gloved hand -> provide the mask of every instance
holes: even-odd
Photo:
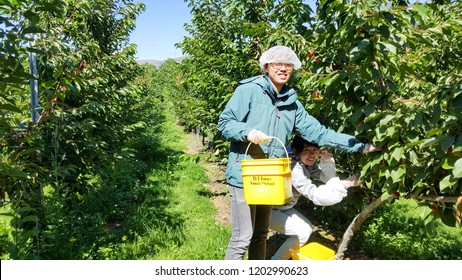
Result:
[[[332,157],[333,159],[333,155],[331,151],[327,149],[324,149],[319,152],[319,156],[321,159],[326,160],[326,161],[331,159]]]
[[[359,180],[359,176],[355,174],[349,177],[344,180],[342,180],[342,182],[346,188],[354,187],[359,185],[358,178]]]
[[[252,129],[249,133],[247,137],[248,141],[249,141],[255,144],[259,144],[269,140],[271,139],[271,137],[260,131],[255,129]]]
[[[371,144],[367,143],[364,147],[362,151],[364,153],[374,152],[383,150],[383,147],[380,147],[378,148]]]

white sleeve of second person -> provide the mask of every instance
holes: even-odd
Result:
[[[293,170],[292,175],[292,183],[294,188],[296,188],[299,193],[304,196],[311,200],[315,205],[324,206],[328,206],[336,204],[340,202],[347,194],[346,188],[337,176],[330,179],[327,183],[318,187],[303,173],[303,168],[300,164],[296,164]]]

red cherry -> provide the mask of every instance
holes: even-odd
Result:
[[[323,100],[323,95],[322,97],[318,91],[314,91],[313,94],[314,100],[318,101]]]
[[[400,197],[400,193],[398,192],[394,192],[393,195],[394,198],[397,199]]]
[[[319,63],[321,61],[318,59],[316,59],[316,63]]]
[[[314,51],[308,54],[309,59],[310,58],[311,58],[315,55],[315,51]]]
[[[438,204],[434,204],[431,209],[432,212],[435,212],[438,208]]]

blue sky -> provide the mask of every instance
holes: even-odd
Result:
[[[138,46],[137,59],[147,59],[164,60],[168,58],[173,58],[181,56],[182,52],[174,47],[175,44],[182,41],[183,37],[189,35],[184,29],[184,23],[190,22],[191,18],[190,12],[188,7],[184,0],[146,0],[133,2],[143,2],[146,7],[146,11],[139,15],[136,21],[136,28],[132,33],[130,37],[130,42]]]
[[[164,60],[168,58],[173,58],[182,56],[181,50],[175,48],[175,44],[182,41],[183,37],[188,36],[188,34],[184,29],[184,24],[190,22],[191,18],[190,11],[187,3],[182,0],[137,0],[133,2],[143,2],[146,6],[146,10],[138,16],[136,23],[136,28],[131,35],[130,42],[138,46],[137,58],[144,60]],[[309,3],[313,9],[315,0],[307,0],[304,2]]]

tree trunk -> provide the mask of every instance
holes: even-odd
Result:
[[[346,230],[343,236],[337,251],[336,256],[336,260],[343,259],[345,251],[346,251],[349,244],[355,232],[360,228],[363,223],[372,213],[376,209],[387,202],[389,200],[382,200],[382,197],[378,197],[368,205],[355,217]]]

